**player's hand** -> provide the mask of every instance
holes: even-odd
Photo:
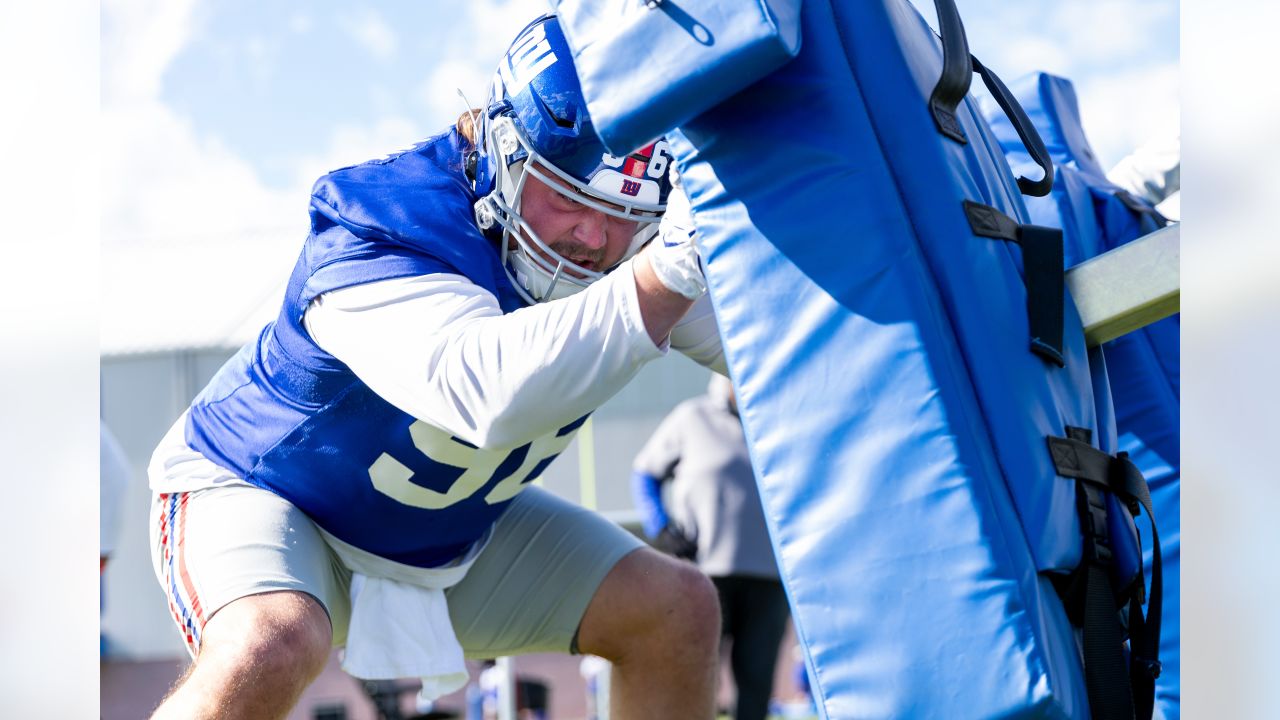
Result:
[[[669,290],[691,300],[701,297],[706,291],[706,280],[701,261],[694,240],[695,232],[688,200],[683,191],[678,187],[672,189],[668,199],[667,208],[661,221],[658,235],[646,248],[647,258],[656,278]]]

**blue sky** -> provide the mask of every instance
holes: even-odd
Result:
[[[548,5],[541,0],[451,2],[440,0],[352,3],[318,0],[306,3],[173,0],[104,0],[102,7],[102,97],[105,137],[103,230],[106,247],[135,238],[293,226],[305,220],[306,191],[313,179],[327,170],[399,149],[447,124],[464,107],[455,90],[461,87],[476,104],[482,102],[491,67],[514,32]],[[1176,0],[1022,0],[958,0],[974,52],[1008,80],[1034,68],[1058,72],[1076,80],[1095,147],[1106,161],[1117,160],[1145,136],[1177,125],[1178,6]],[[915,0],[931,16],[932,2]]]

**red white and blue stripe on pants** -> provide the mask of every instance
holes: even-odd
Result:
[[[188,650],[194,655],[199,647],[201,634],[206,620],[199,595],[191,578],[186,562],[184,543],[187,520],[187,503],[189,492],[160,494],[163,510],[160,515],[160,538],[162,550],[162,572],[170,611],[182,634]]]

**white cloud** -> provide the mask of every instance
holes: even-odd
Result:
[[[166,236],[178,243],[185,236],[233,233],[242,228],[277,226],[294,217],[303,217],[297,192],[269,190],[249,163],[212,140],[198,136],[189,123],[155,100],[102,109],[102,131],[104,135],[102,213],[103,240],[107,244],[126,244],[133,239]]]
[[[355,39],[374,57],[380,60],[388,60],[395,55],[398,45],[398,36],[382,15],[374,10],[366,8],[358,17],[350,18],[346,23]]]
[[[486,102],[492,75],[498,60],[518,31],[534,18],[548,11],[546,0],[508,0],[504,2],[473,2],[456,4],[449,22],[451,29],[438,55],[442,58],[428,69],[426,76],[416,89],[425,109],[420,117],[387,116],[370,126],[341,126],[334,129],[322,150],[303,159],[297,165],[296,184],[307,186],[324,173],[339,167],[386,155],[444,129],[466,108],[456,91],[461,88],[472,105],[481,106]],[[378,32],[362,30],[372,39]]]
[[[158,97],[163,73],[173,59],[189,40],[192,30],[195,0],[102,0],[103,33],[101,38],[102,64],[102,96],[104,105]]]
[[[300,11],[296,11],[288,20],[288,27],[290,31],[296,34],[306,34],[310,32],[314,26],[314,21],[310,14]]]
[[[247,56],[246,70],[248,75],[248,82],[255,88],[264,89],[268,87],[276,75],[280,65],[280,47],[261,35],[253,35],[244,39],[242,52]]]
[[[1003,46],[998,56],[990,61],[991,67],[1000,73],[1010,75],[1006,80],[1010,80],[1026,72],[1039,71],[1061,73],[1071,65],[1071,58],[1061,44],[1047,37],[1028,34],[1018,34]]]
[[[468,30],[480,43],[478,49],[487,50],[494,46],[499,53],[514,39],[516,33],[531,21],[540,15],[550,12],[550,4],[545,0],[500,0],[496,2],[467,3],[466,17],[459,20],[470,24]]]
[[[306,185],[288,190],[267,189],[251,164],[212,139],[199,136],[187,121],[155,99],[103,108],[101,120],[104,139],[102,208],[101,347],[104,353],[192,346],[245,339],[232,332],[254,313],[287,273],[307,228]]]
[[[369,160],[383,157],[400,149],[407,149],[426,136],[420,124],[403,117],[387,117],[370,126],[337,126],[331,132],[327,143],[321,151],[301,159],[297,164],[294,176],[295,185],[302,192],[295,197],[305,198],[315,180],[332,170]]]
[[[443,123],[455,118],[468,108],[483,108],[487,102],[492,75],[492,69],[486,70],[477,62],[450,61],[437,64],[419,87],[418,91],[423,101]],[[465,101],[458,93],[459,89],[465,94]]]
[[[1119,70],[1113,73],[1093,75],[1076,84],[1083,124],[1104,167],[1109,167],[1144,143],[1159,135],[1177,135],[1179,131],[1179,72],[1177,66],[1157,65]]]
[[[184,235],[232,232],[239,228],[282,224],[282,208],[291,207],[284,193],[267,189],[251,165],[210,138],[201,137],[191,125],[160,100],[161,82],[170,64],[192,37],[197,24],[193,0],[107,0],[103,6],[103,80],[101,126],[103,153],[102,227],[104,244],[108,247],[142,237],[164,236],[178,239]]]
[[[1061,35],[1067,53],[1085,63],[1092,59],[1108,64],[1132,58],[1148,57],[1160,50],[1154,44],[1164,40],[1163,36],[1150,32],[1177,13],[1177,4],[1168,0],[1075,0],[1056,4],[1048,27],[1071,30]]]
[[[171,63],[192,38],[199,25],[192,0],[107,0],[102,7],[102,85],[100,125],[101,155],[102,310],[101,343],[106,351],[136,342],[146,345],[198,342],[196,335],[238,322],[278,282],[306,227],[305,185],[299,190],[269,190],[250,162],[195,129],[161,99],[162,80]]]

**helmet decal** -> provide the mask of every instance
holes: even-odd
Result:
[[[499,66],[499,71],[508,94],[515,95],[523,91],[540,73],[556,63],[557,58],[546,36],[546,23],[538,23],[529,28],[527,32],[517,39]]]

